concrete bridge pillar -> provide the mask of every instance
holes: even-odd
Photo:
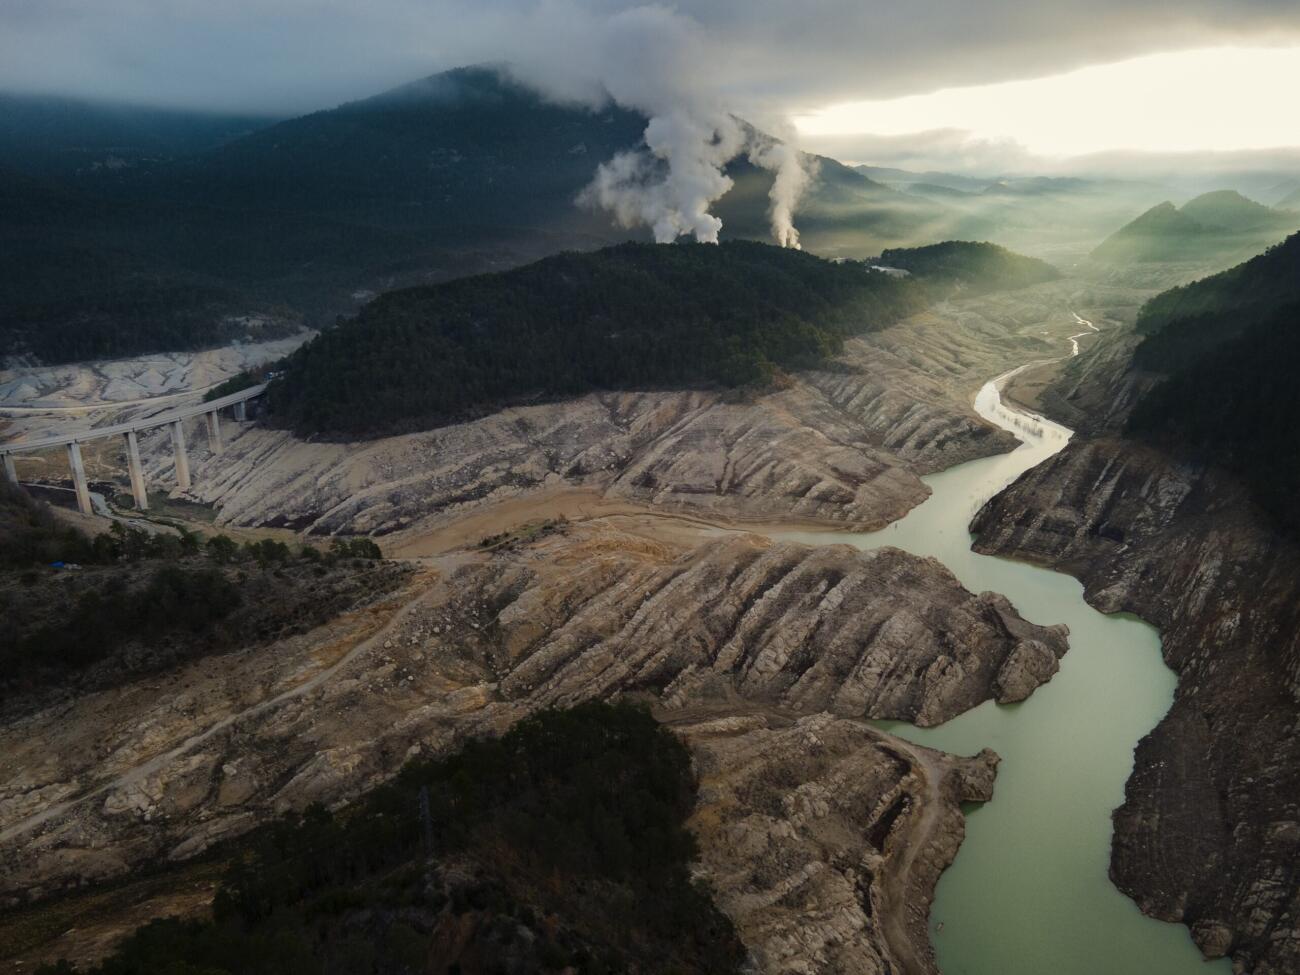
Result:
[[[147,491],[140,458],[137,437],[135,431],[129,431],[124,434],[126,443],[128,463],[132,492],[137,509],[142,510],[148,510]]]
[[[12,454],[7,453],[3,455],[3,463],[4,473],[7,479],[14,485],[18,485],[19,482],[14,459]]]
[[[214,455],[222,453],[222,447],[220,431],[220,422],[218,412],[215,410],[206,414],[209,443],[210,450]]]
[[[234,419],[239,422],[243,422],[247,420],[247,401],[239,401],[233,405],[233,411]]]
[[[93,514],[84,467],[78,442],[73,441],[67,445],[69,458],[69,464],[74,484],[79,512],[85,515]]]
[[[170,423],[174,454],[177,485],[181,490],[188,490],[191,485],[191,480],[182,421],[178,419]]]

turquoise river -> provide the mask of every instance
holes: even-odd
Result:
[[[1002,403],[1000,389],[1017,370],[986,383],[974,401],[977,413],[1016,435],[1022,444],[1010,453],[966,463],[925,479],[933,495],[896,524],[874,533],[780,532],[775,537],[815,544],[843,541],[863,549],[892,546],[941,560],[969,590],[1003,592],[1025,618],[1039,624],[1067,623],[1070,646],[1058,674],[1019,705],[999,706],[990,701],[941,726],[925,730],[900,722],[881,722],[879,726],[919,744],[967,756],[989,746],[1002,757],[993,801],[968,810],[967,836],[952,867],[941,877],[931,915],[930,933],[943,975],[1227,975],[1228,962],[1204,963],[1184,927],[1147,918],[1108,879],[1112,810],[1122,802],[1136,742],[1160,720],[1171,704],[1176,678],[1162,661],[1158,631],[1134,617],[1101,614],[1084,602],[1082,585],[1070,576],[1022,563],[973,553],[968,526],[978,508],[1022,473],[1064,448],[1071,430]],[[1072,337],[1070,354],[1078,354],[1078,340],[1090,331]],[[1074,315],[1079,325],[1095,332],[1091,323]]]

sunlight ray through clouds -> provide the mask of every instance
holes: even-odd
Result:
[[[1044,156],[1069,156],[1118,149],[1144,151],[1248,150],[1300,144],[1300,114],[1282,106],[1300,89],[1300,48],[1218,48],[1152,55],[1038,79],[950,89],[889,100],[842,103],[795,119],[802,134],[810,138],[861,133],[896,135],[943,129],[964,130],[981,139],[1013,139],[1032,153]]]

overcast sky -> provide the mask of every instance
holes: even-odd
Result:
[[[1154,53],[1237,47],[1284,47],[1281,76],[1300,82],[1300,3],[1295,0],[812,0],[687,0],[662,7],[609,0],[0,0],[0,87],[180,106],[286,114],[326,107],[459,64],[506,60],[522,65],[521,73],[557,96],[591,99],[601,88],[662,87],[665,97],[699,94],[774,127],[782,118],[816,115],[824,123],[805,137],[846,147],[905,137],[911,116],[930,145],[1040,155],[1054,146],[1034,144],[1034,91],[978,87],[1055,76]],[[1056,147],[1075,153],[1127,148],[1140,133],[1132,117],[1072,141],[1056,126]],[[1191,71],[1222,71],[1204,91],[1229,89],[1231,99],[1257,85],[1248,60]],[[1254,93],[1275,114],[1296,89]],[[965,96],[945,95],[888,106],[891,99],[973,87]],[[1115,91],[1107,88],[1092,107],[1100,117]],[[644,23],[655,24],[656,35],[643,44],[637,32]],[[1279,145],[1294,145],[1300,137],[1279,127]],[[1152,101],[1146,110],[1166,116],[1169,104]],[[1164,136],[1173,148],[1184,133],[1171,130]],[[1016,91],[1016,112],[999,113]],[[1140,73],[1126,82],[1142,87]]]

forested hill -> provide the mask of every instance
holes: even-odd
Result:
[[[1239,336],[1262,319],[1271,319],[1279,307],[1300,301],[1300,233],[1260,255],[1227,271],[1163,292],[1147,302],[1141,310],[1135,327],[1145,337],[1136,354],[1136,363],[1144,368],[1170,373]]]
[[[1130,433],[1234,470],[1241,475],[1284,531],[1300,536],[1300,515],[1294,503],[1300,492],[1300,452],[1296,448],[1296,418],[1300,416],[1300,256],[1299,233],[1264,254],[1226,272],[1158,295],[1143,308],[1137,327],[1148,334],[1134,356],[1138,366],[1167,376],[1137,407],[1130,421]]]
[[[293,355],[268,397],[275,418],[302,434],[363,435],[424,428],[479,415],[510,404],[581,394],[593,390],[766,383],[776,369],[813,366],[839,350],[846,336],[889,324],[921,307],[926,297],[917,281],[893,278],[852,263],[835,264],[802,252],[742,241],[714,245],[625,244],[591,253],[565,253],[515,270],[389,293],[368,304],[355,319],[326,332]]]
[[[573,396],[596,390],[736,386],[769,383],[777,370],[813,367],[839,351],[846,337],[888,325],[953,290],[950,278],[892,277],[855,262],[834,263],[803,252],[735,240],[718,246],[626,244],[590,253],[567,253],[510,271],[388,293],[367,305],[356,318],[326,332],[287,359],[284,375],[272,385],[268,402],[275,421],[304,435],[363,436],[426,428],[482,415],[507,405]],[[991,245],[963,245],[970,256],[982,248],[1000,252]]]
[[[1235,312],[1254,306],[1271,306],[1281,302],[1300,299],[1300,234],[1295,234],[1256,257],[1223,272],[1164,292],[1149,300],[1140,311],[1137,327],[1142,334],[1153,335],[1162,331],[1173,322],[1182,322],[1195,315]]]
[[[922,247],[889,249],[882,252],[879,264],[902,269],[927,278],[931,284],[951,287],[965,295],[975,295],[997,290],[1012,290],[1056,279],[1061,275],[1057,269],[1043,261],[1015,253],[997,245],[964,241],[947,241]]]

